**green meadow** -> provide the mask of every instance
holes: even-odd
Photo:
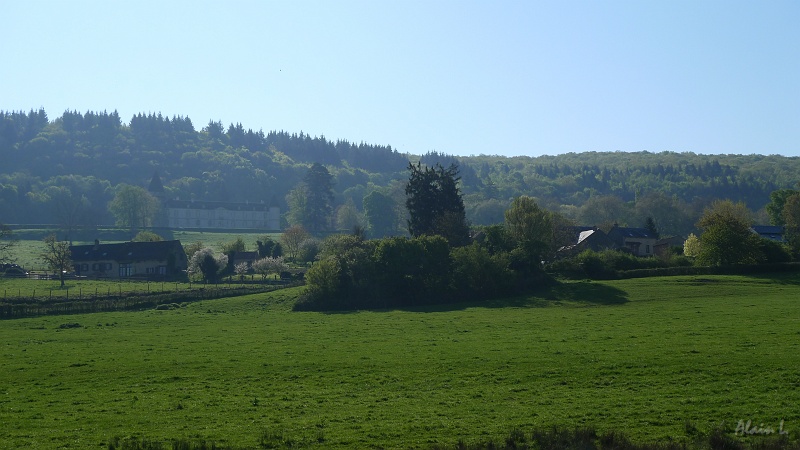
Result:
[[[783,275],[774,277],[722,276],[653,278],[600,282],[567,282],[537,295],[484,304],[463,304],[417,309],[336,313],[292,312],[291,306],[302,288],[228,299],[191,303],[180,309],[45,317],[0,321],[0,448],[105,448],[114,437],[137,437],[166,442],[176,437],[240,448],[279,446],[331,448],[426,448],[501,439],[514,429],[525,430],[553,425],[618,430],[638,441],[685,440],[687,424],[705,431],[721,425],[732,433],[739,420],[787,430],[796,438],[800,422],[800,277]]]

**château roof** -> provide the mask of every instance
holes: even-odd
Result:
[[[265,203],[235,202],[209,201],[179,200],[167,200],[163,202],[164,206],[170,208],[193,209],[203,209],[210,210],[221,209],[235,211],[268,211],[270,206]]]

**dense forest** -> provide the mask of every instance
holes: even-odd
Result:
[[[527,157],[479,156],[459,157],[433,152],[417,155],[399,153],[390,146],[329,140],[324,137],[280,131],[263,132],[213,121],[198,130],[188,117],[165,117],[160,114],[136,114],[125,124],[117,112],[66,112],[52,121],[43,110],[0,112],[0,222],[10,224],[62,224],[80,209],[80,226],[113,225],[114,219],[107,209],[119,185],[147,186],[155,172],[160,176],[168,199],[276,203],[287,211],[287,195],[301,182],[314,162],[324,165],[333,178],[334,208],[347,207],[363,214],[364,198],[375,191],[392,200],[398,211],[396,230],[406,230],[405,193],[409,162],[447,167],[457,163],[467,216],[472,226],[503,222],[503,214],[513,198],[524,194],[535,198],[539,204],[581,224],[603,226],[614,222],[639,227],[650,216],[664,235],[686,235],[693,230],[704,208],[717,198],[745,202],[760,222],[768,223],[764,208],[773,190],[797,187],[800,158],[771,155],[702,155],[691,153],[651,152],[572,153],[554,156]]]

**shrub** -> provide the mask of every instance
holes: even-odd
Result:
[[[484,299],[506,294],[513,289],[514,274],[509,268],[509,261],[508,254],[504,253],[492,255],[488,250],[475,243],[469,246],[457,248],[452,250],[454,287],[459,297],[474,299]]]

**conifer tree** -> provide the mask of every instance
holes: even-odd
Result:
[[[408,168],[411,173],[405,190],[407,197],[406,204],[409,214],[408,225],[409,233],[415,237],[425,235],[439,235],[445,237],[449,244],[453,246],[465,245],[469,239],[469,227],[466,220],[464,204],[461,193],[458,187],[458,166],[452,164],[447,170],[437,163],[434,167],[424,167],[418,162],[417,165],[409,164]]]

